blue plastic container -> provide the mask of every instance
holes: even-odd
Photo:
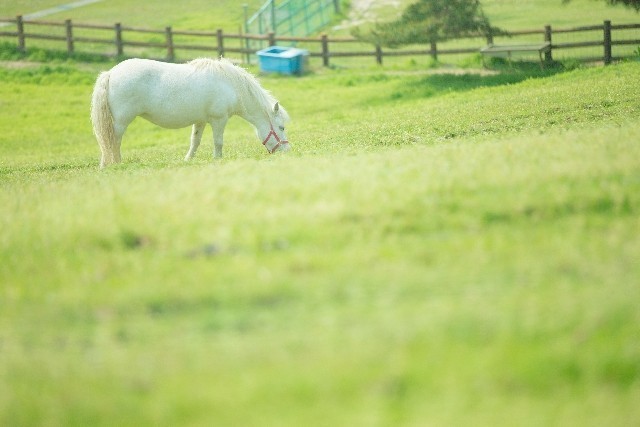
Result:
[[[308,56],[308,51],[301,49],[290,47],[271,46],[256,52],[259,58],[260,70],[263,72],[273,72],[285,74],[301,74],[304,72],[306,60]]]

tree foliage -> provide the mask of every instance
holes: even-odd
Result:
[[[386,23],[379,23],[366,33],[357,28],[353,33],[358,38],[384,46],[395,47],[407,44],[435,42],[467,35],[486,35],[490,32],[499,31],[491,26],[488,19],[482,10],[479,0],[419,0],[406,8],[398,20]]]

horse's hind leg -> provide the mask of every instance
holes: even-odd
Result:
[[[121,143],[124,130],[118,132],[118,127],[114,125],[114,132],[112,136],[111,134],[110,140],[105,143],[100,144],[101,152],[101,161],[100,165],[102,169],[103,168],[111,164],[120,163],[121,161]]]
[[[123,125],[121,124],[115,124],[114,129],[115,137],[112,149],[113,163],[121,163],[121,144],[123,136],[130,122]]]
[[[128,126],[135,117],[136,116],[130,117],[115,116],[112,123],[109,125],[109,129],[104,132],[105,136],[99,139],[100,146],[102,154],[101,161],[101,169],[112,164],[121,162],[121,144],[123,136]]]
[[[189,151],[185,157],[185,161],[192,159],[195,155],[201,141],[202,136],[205,125],[204,123],[197,123],[192,126],[192,131]]]

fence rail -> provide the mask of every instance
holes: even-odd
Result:
[[[113,50],[97,52],[106,56],[138,55],[145,56],[135,48],[155,48],[156,56],[171,61],[175,60],[177,51],[200,51],[219,56],[236,55],[249,63],[256,50],[250,47],[249,41],[260,41],[268,45],[285,44],[300,44],[309,50],[311,58],[319,58],[324,66],[329,66],[332,58],[371,57],[380,65],[387,58],[406,56],[429,56],[435,59],[442,55],[475,54],[488,44],[494,44],[498,39],[511,43],[524,39],[531,41],[532,37],[551,44],[551,50],[544,59],[551,60],[558,51],[569,51],[582,48],[599,48],[601,53],[591,53],[587,56],[578,55],[573,59],[589,61],[601,61],[607,64],[630,54],[613,56],[613,48],[617,46],[627,46],[627,51],[638,53],[640,48],[633,50],[628,46],[640,46],[640,24],[612,25],[609,20],[600,25],[553,29],[550,25],[540,29],[507,32],[486,38],[470,37],[460,46],[452,46],[448,43],[432,43],[428,46],[394,50],[364,43],[352,37],[330,37],[325,34],[315,37],[280,36],[272,32],[262,35],[241,33],[227,33],[220,29],[216,31],[198,31],[176,30],[169,26],[162,30],[124,26],[120,22],[110,26],[78,23],[67,20],[62,22],[30,20],[18,16],[14,18],[0,18],[0,22],[16,25],[14,31],[0,31],[0,40],[14,40],[19,51],[27,52],[31,40],[44,40],[59,45],[64,45],[69,56],[80,52],[93,54],[100,50],[96,45],[112,46]],[[587,40],[571,41],[556,41],[557,37],[577,33],[587,33]],[[47,33],[37,32],[36,28],[47,28]],[[78,44],[83,44],[86,50],[80,50]],[[182,38],[184,42],[177,42],[175,38]],[[89,33],[78,35],[82,30]],[[630,37],[628,32],[636,30]],[[146,36],[152,39],[140,40]],[[1,29],[10,28],[5,25]]]

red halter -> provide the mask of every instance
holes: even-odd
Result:
[[[262,143],[270,154],[272,154],[282,145],[290,143],[286,140],[281,140],[275,131],[272,124],[270,123],[271,128],[269,133],[266,137]],[[272,136],[276,138],[277,144],[270,150],[266,145]]]

